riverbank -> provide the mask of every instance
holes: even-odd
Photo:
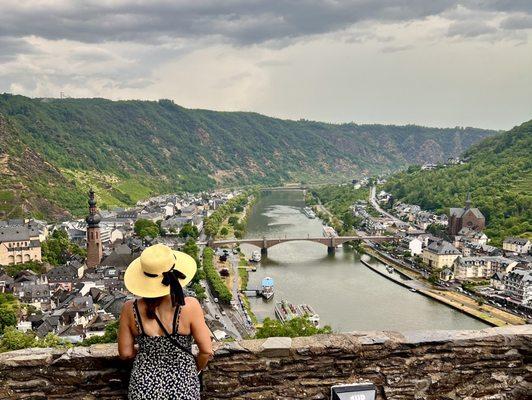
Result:
[[[523,319],[489,305],[478,305],[474,300],[467,296],[454,292],[434,289],[423,282],[421,274],[403,267],[392,259],[384,256],[377,251],[368,246],[363,246],[366,253],[383,263],[388,265],[417,283],[416,285],[410,284],[403,281],[398,281],[391,276],[387,276],[374,268],[365,261],[361,260],[363,264],[387,278],[403,286],[415,289],[420,294],[444,304],[472,317],[494,326],[518,325],[522,325],[526,323]]]

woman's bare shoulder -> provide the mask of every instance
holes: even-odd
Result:
[[[185,298],[185,309],[188,309],[188,311],[194,314],[198,313],[202,313],[202,310],[201,305],[198,300],[194,297],[189,296]]]
[[[123,314],[132,314],[135,300],[133,298],[132,300],[128,300],[123,304],[121,312]]]

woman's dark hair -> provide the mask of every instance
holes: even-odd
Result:
[[[149,319],[154,319],[156,315],[155,312],[156,309],[161,303],[164,298],[164,296],[160,297],[152,298],[143,298],[144,301],[146,305],[146,314]]]

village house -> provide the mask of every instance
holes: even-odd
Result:
[[[454,274],[456,279],[460,280],[471,279],[490,278],[494,273],[499,272],[505,275],[518,265],[516,261],[507,258],[495,256],[496,257],[486,256],[484,257],[461,257],[455,260],[454,265]]]
[[[453,270],[447,267],[440,271],[439,276],[440,280],[447,282],[448,281],[454,280],[455,278]]]
[[[503,245],[503,250],[509,252],[521,254],[526,254],[530,252],[532,246],[532,242],[528,239],[524,238],[509,237],[504,240]]]
[[[452,267],[454,262],[461,254],[459,250],[454,247],[451,243],[441,240],[430,244],[423,250],[422,255],[422,259],[424,263],[428,265],[430,269],[438,270],[447,267]]]
[[[422,251],[423,243],[420,239],[416,237],[407,236],[402,239],[401,238],[401,243],[410,253],[413,256],[422,254]]]
[[[34,225],[26,224],[21,220],[11,220],[7,221],[0,221],[0,265],[7,265],[18,264],[33,261],[41,262],[41,243],[39,239],[40,234],[38,229]]]
[[[504,279],[504,286],[506,294],[519,305],[530,306],[532,305],[532,270],[515,269],[506,275]]]
[[[490,278],[490,284],[495,290],[499,290],[500,291],[504,290],[504,279],[505,275],[500,272],[495,272]]]

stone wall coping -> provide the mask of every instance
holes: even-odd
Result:
[[[244,340],[237,342],[221,342],[214,345],[216,357],[223,357],[238,353],[249,353],[261,357],[284,357],[293,354],[303,354],[322,353],[326,350],[339,349],[354,349],[366,346],[380,345],[395,347],[403,345],[412,346],[417,346],[451,342],[457,344],[475,339],[482,340],[499,337],[523,337],[530,336],[532,341],[532,325],[498,327],[479,330],[455,330],[409,331],[400,332],[390,331],[364,331],[291,338],[285,337],[272,337],[265,339]],[[13,351],[0,354],[0,370],[22,367],[42,366],[66,363],[71,360],[91,358],[106,359],[113,359],[118,357],[117,344],[99,344],[88,347],[73,347],[68,349],[56,348],[32,348]]]

